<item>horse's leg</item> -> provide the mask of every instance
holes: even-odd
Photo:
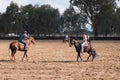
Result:
[[[90,51],[88,54],[90,55],[88,57],[87,60],[88,61],[91,55]]]
[[[26,56],[26,57],[27,59],[27,55],[26,55],[27,51],[24,51],[24,54],[22,60],[22,62],[25,56]]]
[[[96,51],[93,49],[91,53],[92,55],[92,62],[96,56]]]
[[[14,55],[14,62],[16,60],[15,56],[15,52]]]
[[[78,53],[77,58],[77,62],[80,57],[81,61],[82,61],[82,60],[80,52],[81,51],[77,52]]]
[[[11,56],[13,61],[15,61],[16,60],[15,55],[17,49],[14,47],[12,48],[11,49]]]
[[[78,52],[77,57],[77,61],[78,63],[78,59],[80,55],[78,51],[77,54]]]
[[[11,55],[11,60],[13,60],[13,59],[14,54],[12,50]]]
[[[17,49],[15,49],[14,52],[13,56],[14,54],[14,62],[16,60],[15,56]]]
[[[28,62],[27,50],[26,52],[26,59]]]
[[[94,60],[94,56],[92,54],[92,62]]]
[[[16,51],[12,50],[11,55],[13,62],[15,59],[15,52]]]
[[[92,54],[92,61],[93,61],[96,55],[97,54]]]
[[[82,60],[81,55],[79,51],[79,56],[82,62]]]
[[[26,51],[24,51],[24,54],[22,60],[23,62],[23,60],[26,55]]]

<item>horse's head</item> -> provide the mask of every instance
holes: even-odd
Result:
[[[30,37],[29,39],[30,43],[31,43],[35,44],[35,40],[34,37]]]
[[[91,42],[91,38],[92,37],[88,36],[87,41],[90,42]]]
[[[69,43],[69,47],[73,47],[72,46],[74,43],[73,39],[70,38]]]
[[[80,45],[80,42],[74,39],[70,39],[69,42],[69,47],[72,47],[73,45],[78,46]]]

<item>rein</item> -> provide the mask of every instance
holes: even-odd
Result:
[[[28,38],[30,39],[27,39],[27,45],[29,46],[31,43],[32,38]]]

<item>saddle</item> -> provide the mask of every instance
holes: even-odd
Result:
[[[88,43],[85,43],[85,46],[88,46]]]
[[[24,50],[24,44],[20,42],[18,42],[18,49],[20,50]]]

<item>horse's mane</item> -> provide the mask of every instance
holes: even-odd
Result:
[[[78,40],[74,39],[72,39],[72,41],[76,42],[80,42]]]
[[[78,40],[74,39],[72,39],[70,40],[74,42],[74,44],[80,45],[81,44]]]
[[[73,39],[74,42],[79,42],[77,40]]]
[[[30,36],[29,39],[36,39],[32,36]]]

